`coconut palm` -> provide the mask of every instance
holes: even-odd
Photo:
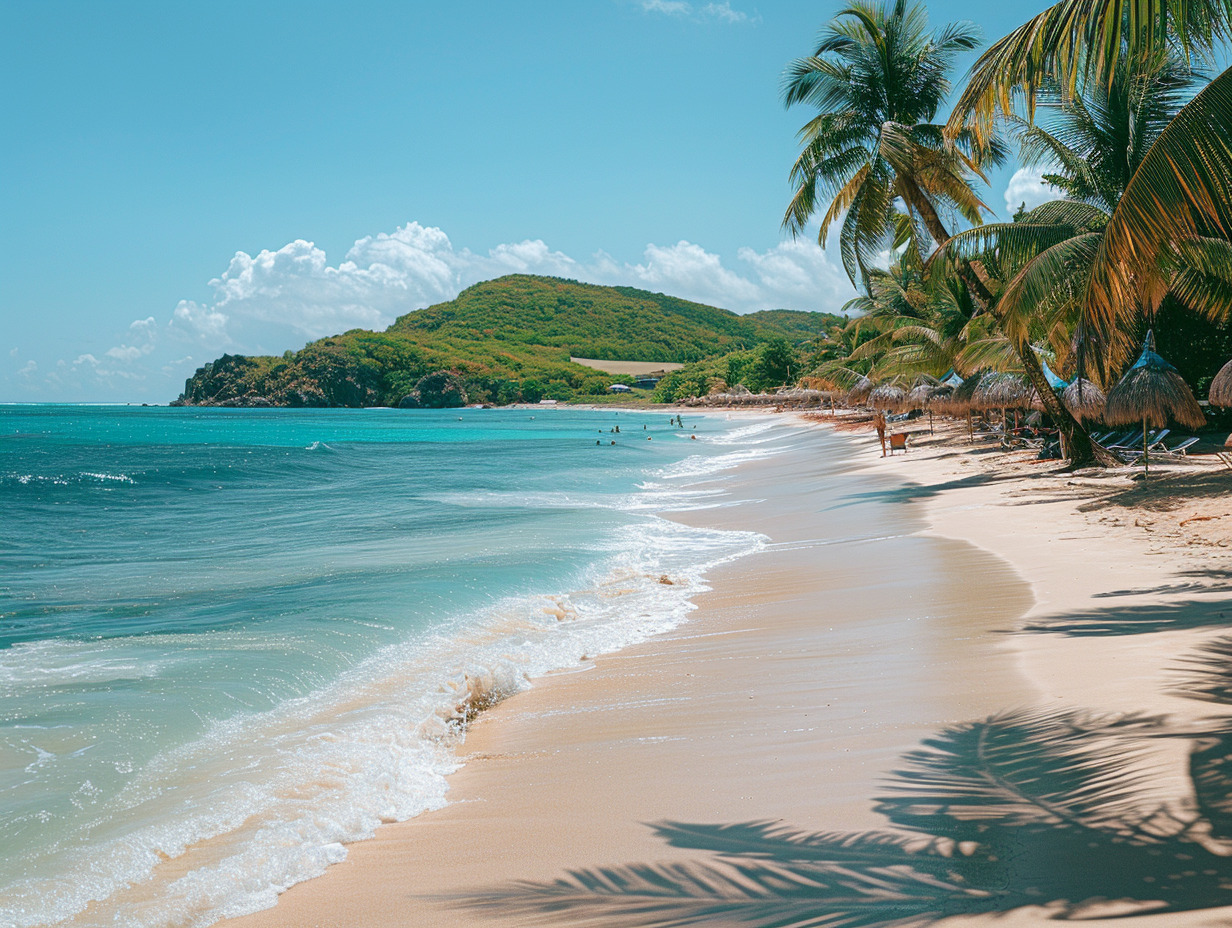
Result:
[[[969,131],[980,137],[991,133],[997,113],[1012,116],[1017,102],[1025,101],[1028,112],[1033,114],[1037,93],[1051,85],[1074,97],[1084,82],[1110,83],[1125,54],[1132,61],[1145,61],[1170,46],[1182,48],[1188,59],[1191,52],[1205,52],[1216,39],[1227,39],[1232,21],[1232,0],[1061,0],[990,46],[974,64],[967,84],[953,112],[946,130],[953,136]]]
[[[1004,283],[993,308],[1007,335],[1018,345],[1031,341],[1031,324],[1047,333],[1056,348],[1074,332],[1081,346],[1097,345],[1096,359],[1115,366],[1122,362],[1133,344],[1121,314],[1091,314],[1089,304],[1102,298],[1095,278],[1111,219],[1155,147],[1184,109],[1185,100],[1194,88],[1194,74],[1175,56],[1159,54],[1138,62],[1124,55],[1111,83],[1089,82],[1078,95],[1068,96],[1055,85],[1042,95],[1053,114],[1043,126],[1015,118],[1027,163],[1049,162],[1057,167],[1046,177],[1072,197],[1039,206],[1012,223],[992,224],[957,234],[944,249],[1000,270]],[[1201,286],[1212,279],[1190,261],[1182,268],[1191,289],[1212,297],[1216,288]],[[1162,277],[1156,282],[1153,308],[1168,287]],[[1050,398],[1039,392],[1047,409]]]
[[[1215,79],[1159,137],[1120,200],[1092,264],[1093,285],[1088,290],[1087,317],[1110,331],[1113,323],[1138,313],[1143,292],[1151,301],[1160,299],[1170,276],[1178,294],[1177,252],[1192,266],[1195,252],[1208,246],[1218,252],[1232,237],[1232,73],[1226,72]],[[1232,30],[1232,0],[1062,0],[993,45],[980,57],[946,127],[948,135],[984,137],[992,130],[996,114],[1010,115],[1023,102],[1033,118],[1037,94],[1050,85],[1072,99],[1082,87],[1101,82],[1111,84],[1124,57],[1136,65],[1158,56],[1164,48],[1180,48],[1186,58],[1205,51],[1217,40],[1226,40]],[[1232,290],[1224,261],[1207,261],[1226,270],[1214,283],[1217,312],[1226,312]],[[1209,303],[1210,280],[1199,280],[1189,286]]]
[[[1143,293],[1150,311],[1170,287],[1187,302],[1215,317],[1226,316],[1232,306],[1232,289],[1227,262],[1232,240],[1232,72],[1229,68],[1195,96],[1163,130],[1140,163],[1111,216],[1093,259],[1085,311],[1088,323],[1107,333],[1138,313]]]
[[[980,151],[972,151],[968,137],[960,132],[956,142],[948,142],[933,118],[950,89],[949,72],[957,53],[977,47],[978,31],[970,24],[960,22],[930,33],[924,7],[901,0],[879,3],[855,0],[824,29],[813,55],[793,61],[784,75],[782,97],[786,106],[805,104],[818,112],[799,132],[803,148],[790,173],[795,190],[783,224],[797,235],[823,206],[818,239],[824,247],[831,226],[841,218],[839,241],[843,264],[853,284],[864,281],[873,258],[892,240],[898,245],[910,243],[920,256],[931,251],[920,225],[936,243],[949,238],[941,214],[953,211],[977,224],[985,207],[972,189],[981,157],[1000,159],[1003,147],[992,137]]]

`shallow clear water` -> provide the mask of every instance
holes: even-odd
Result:
[[[345,853],[340,843],[442,804],[462,720],[475,707],[524,687],[528,677],[640,639],[682,621],[708,567],[760,547],[757,535],[683,527],[655,513],[723,503],[715,475],[763,453],[766,426],[685,415],[685,430],[669,427],[667,414],[574,410],[221,410],[62,406],[0,407],[0,847],[0,925],[51,925],[95,902],[100,922],[129,925],[203,924],[269,904],[280,888],[315,874]]]

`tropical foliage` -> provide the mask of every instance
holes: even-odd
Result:
[[[427,374],[454,371],[469,402],[496,403],[603,396],[617,377],[569,361],[573,357],[660,362],[686,362],[759,351],[761,345],[790,345],[816,336],[839,319],[829,314],[777,310],[741,315],[722,309],[628,287],[602,287],[553,278],[514,275],[471,286],[454,300],[403,315],[385,332],[358,330],[319,340],[281,357],[223,357],[200,368],[187,383],[181,402],[204,404],[323,406],[399,405]],[[761,378],[788,377],[787,364]]]
[[[793,181],[804,179],[788,212],[789,225],[799,229],[814,203],[808,184],[836,191],[821,228],[843,216],[873,244],[855,254],[864,294],[847,308],[863,315],[844,330],[847,350],[819,360],[815,373],[847,385],[863,377],[899,382],[952,367],[966,376],[985,369],[1021,371],[1063,434],[1071,461],[1113,460],[1094,444],[1047,386],[1040,358],[1071,375],[1086,374],[1108,387],[1136,354],[1144,330],[1153,320],[1176,323],[1217,352],[1232,306],[1232,74],[1222,74],[1199,91],[1204,76],[1193,68],[1194,58],[1225,32],[1229,7],[1218,4],[1129,4],[1072,0],[1053,7],[983,54],[938,145],[958,153],[995,153],[999,131],[1016,137],[1024,164],[1042,165],[1064,198],[1018,214],[1012,222],[981,224],[979,214],[949,209],[970,223],[964,230],[926,222],[936,249],[923,250],[921,236],[909,234],[924,215],[900,181],[910,167],[883,160],[890,180],[879,222],[859,217],[856,193],[877,170],[836,179],[838,168],[857,159],[810,161],[808,147],[793,168]],[[901,97],[899,50],[924,48],[922,14],[898,1],[893,7],[854,6],[842,11],[824,35],[819,54],[789,66],[787,101],[817,105],[813,144],[841,113],[880,140],[891,121],[873,107],[860,110],[852,99],[888,101]],[[898,250],[889,268],[869,266],[874,246],[884,250],[890,236]],[[1191,382],[1210,380],[1211,371],[1191,370]],[[838,87],[844,78],[852,88],[879,87],[879,94]],[[979,175],[975,159],[965,180]],[[846,63],[873,61],[861,70]]]
[[[890,245],[910,243],[918,255],[929,252],[928,240],[945,241],[941,213],[953,211],[978,224],[984,207],[970,186],[982,156],[999,157],[1003,152],[994,138],[977,150],[961,132],[957,143],[947,139],[933,119],[950,89],[949,74],[956,54],[977,47],[978,31],[965,22],[929,33],[924,6],[899,0],[890,5],[859,0],[842,10],[823,32],[814,54],[790,63],[784,78],[782,97],[787,106],[803,104],[817,111],[798,133],[803,146],[790,174],[795,191],[783,223],[794,232],[802,231],[815,214],[824,208],[818,240],[824,245],[831,225],[840,222],[839,242],[844,266],[853,283],[865,278],[877,255]]]

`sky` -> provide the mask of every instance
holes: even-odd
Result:
[[[789,60],[810,53],[819,30],[842,5],[836,0],[576,0],[572,2],[250,2],[0,1],[0,337],[0,402],[169,402],[196,368],[223,353],[278,353],[353,327],[383,328],[404,312],[449,299],[474,282],[513,272],[550,274],[604,284],[628,284],[746,312],[771,308],[836,311],[854,294],[833,248],[821,250],[814,233],[794,239],[781,229],[799,129],[810,113],[779,103],[780,78]],[[1046,5],[939,0],[928,5],[932,26],[966,18],[994,40]],[[1012,164],[991,174],[983,199],[1002,218],[1021,202],[1046,199],[1038,177]]]

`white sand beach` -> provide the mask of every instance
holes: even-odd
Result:
[[[228,922],[228,928],[543,924],[551,912],[524,884],[555,881],[577,870],[651,863],[730,863],[704,850],[671,846],[651,826],[663,820],[707,826],[767,820],[803,832],[856,832],[888,826],[874,805],[903,754],[944,728],[1013,710],[1167,714],[1179,727],[1211,714],[1211,705],[1174,694],[1178,657],[1219,632],[1217,621],[1183,621],[1190,612],[1206,614],[1227,594],[1207,590],[1229,566],[1218,519],[1232,514],[1220,493],[1191,494],[1174,507],[1165,487],[1143,489],[1127,475],[1047,476],[1019,457],[970,453],[955,437],[882,460],[870,433],[839,434],[811,425],[781,439],[782,453],[743,465],[721,507],[672,515],[701,524],[755,529],[771,539],[766,549],[715,572],[689,623],[671,633],[593,662],[585,670],[552,675],[482,715],[471,727],[445,809],[381,829],[322,877],[290,888],[272,909]],[[1192,800],[1186,773],[1191,740],[1157,738],[1130,762],[1146,770],[1161,805],[1179,809]],[[1015,630],[1027,625],[1058,628],[1127,616],[1156,617],[1161,630],[1117,635]],[[1047,898],[1009,915],[963,918],[962,923],[1035,924],[1058,911]],[[1214,924],[1228,913],[1210,909],[1141,918],[1135,925]],[[615,924],[599,908],[556,911],[558,924]],[[719,908],[712,924],[743,924]]]

